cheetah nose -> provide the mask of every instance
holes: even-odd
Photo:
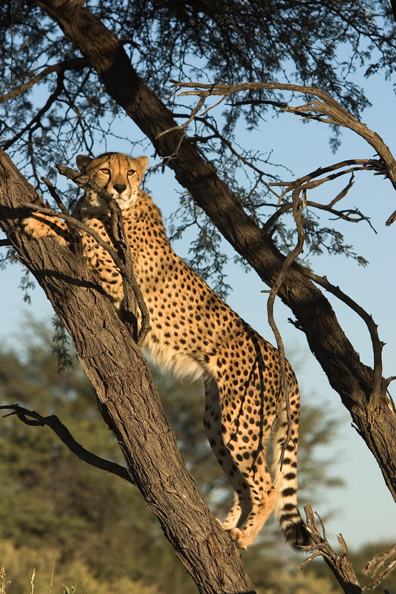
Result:
[[[126,189],[126,185],[122,184],[114,184],[113,187],[120,195]]]

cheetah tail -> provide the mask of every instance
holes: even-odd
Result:
[[[274,485],[279,494],[278,500],[275,509],[275,516],[279,520],[281,529],[285,536],[286,541],[296,550],[312,546],[312,541],[310,533],[302,519],[297,507],[297,435],[293,436],[288,445],[284,454],[282,465],[280,459],[281,457],[282,445],[286,437],[287,429],[286,414],[284,409],[279,414],[279,416],[274,437],[274,462],[273,467],[274,481]]]
[[[307,548],[311,548],[314,544],[310,533],[308,529],[297,510],[299,518],[299,522],[288,524],[283,530],[285,537],[286,542],[291,545],[293,549],[297,551],[301,550],[305,550]],[[282,525],[282,518],[280,518],[281,527]]]

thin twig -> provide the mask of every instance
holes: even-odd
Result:
[[[81,236],[75,226],[69,220],[65,219],[66,224],[68,228],[72,240],[73,246],[73,251],[81,256],[83,253],[83,249]],[[69,212],[60,197],[55,188],[51,183],[49,179],[45,177],[41,177],[42,181],[44,182],[53,198],[63,214],[69,216]]]
[[[282,390],[284,394],[285,400],[288,429],[287,435],[282,445],[280,460],[281,467],[287,446],[290,441],[292,433],[292,428],[290,410],[289,390],[286,369],[286,361],[284,345],[280,332],[275,322],[273,310],[275,299],[285,277],[287,271],[298,256],[303,252],[304,240],[304,235],[300,209],[299,190],[293,190],[293,214],[296,222],[298,234],[298,240],[295,247],[285,260],[277,277],[271,289],[267,305],[268,319],[276,340],[279,353]]]
[[[26,131],[30,130],[34,125],[38,128],[40,126],[42,117],[51,107],[62,93],[64,86],[63,87],[64,79],[64,71],[58,72],[57,83],[55,90],[51,93],[47,100],[45,104],[25,127],[12,138],[8,140],[3,143],[2,147],[5,151],[9,149],[16,141],[24,135]]]

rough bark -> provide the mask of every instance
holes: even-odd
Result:
[[[234,545],[201,499],[194,481],[190,476],[178,449],[173,431],[169,427],[147,365],[127,330],[119,320],[109,301],[102,293],[83,260],[49,237],[38,242],[22,236],[18,222],[28,213],[21,205],[39,201],[38,197],[4,152],[0,150],[0,219],[1,225],[23,261],[36,277],[73,340],[81,365],[95,388],[104,418],[115,435],[124,454],[130,475],[159,521],[166,536],[176,553],[184,564],[202,593],[254,593],[253,587],[246,573],[240,556]]]
[[[99,75],[108,93],[126,112],[150,139],[156,150],[169,164],[181,185],[190,191],[194,199],[205,211],[226,239],[251,265],[267,285],[273,286],[285,259],[272,242],[245,212],[237,199],[211,166],[199,153],[187,138],[182,139],[179,131],[162,134],[176,125],[169,110],[141,80],[133,68],[119,40],[89,10],[72,0],[35,0],[60,26],[69,40],[75,44]],[[323,368],[331,385],[340,395],[361,435],[376,458],[389,489],[396,500],[396,415],[387,397],[385,380],[383,380],[379,397],[370,400],[373,388],[373,370],[363,364],[339,324],[329,303],[322,293],[304,274],[301,268],[295,265],[290,268],[278,295],[296,316],[298,326],[306,335],[309,347]]]

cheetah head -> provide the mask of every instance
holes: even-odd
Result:
[[[92,160],[89,156],[78,155],[76,161],[80,172],[96,182],[101,187],[114,197],[122,210],[130,208],[136,200],[139,187],[145,172],[148,166],[148,157],[142,156],[135,159],[127,155],[120,153],[105,153]],[[92,190],[86,188],[85,195],[86,206],[90,209],[107,210],[107,204]]]

